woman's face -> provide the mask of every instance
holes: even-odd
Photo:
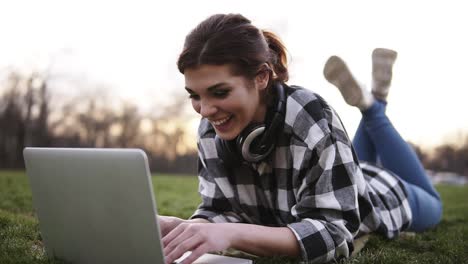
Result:
[[[268,73],[257,75],[254,80],[250,80],[244,77],[232,75],[229,65],[202,65],[193,69],[186,69],[184,72],[186,89],[190,95],[193,109],[203,117],[208,119],[213,126],[218,136],[225,140],[230,140],[235,138],[250,123],[260,123],[264,121],[266,110],[266,104],[261,99],[266,87],[268,83]]]

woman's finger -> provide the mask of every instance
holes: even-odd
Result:
[[[171,263],[175,260],[179,258],[188,251],[192,251],[200,246],[203,242],[200,236],[195,236],[185,240],[179,244],[171,251],[165,251],[166,261],[167,263]]]
[[[164,236],[162,240],[164,247],[169,244],[172,240],[178,236],[183,232],[184,232],[188,225],[186,224],[181,224],[179,225],[171,231],[165,236]]]
[[[190,264],[192,263],[204,254],[209,252],[209,248],[208,244],[204,243],[203,243],[200,245],[195,249],[192,252],[187,258],[183,260],[182,264]]]
[[[177,247],[182,244],[187,240],[193,240],[197,234],[197,232],[198,228],[197,228],[192,225],[186,225],[188,226],[184,226],[184,230],[180,233],[164,246],[164,254],[167,256]],[[200,241],[200,236],[196,236],[197,237]]]

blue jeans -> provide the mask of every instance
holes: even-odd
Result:
[[[385,113],[386,103],[381,101],[376,100],[374,104],[368,109],[362,112],[362,118],[354,138],[353,143],[359,159],[361,160],[379,164],[399,176],[403,183],[408,193],[408,198],[413,217],[409,230],[419,232],[434,226],[440,222],[442,214],[442,204],[439,195],[431,183],[429,178],[419,159],[414,151],[400,135],[396,130]]]

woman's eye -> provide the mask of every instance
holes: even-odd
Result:
[[[199,96],[195,94],[191,94],[190,93],[189,98],[195,100],[199,100]]]
[[[230,92],[223,90],[219,90],[221,91],[216,91],[212,94],[216,97],[219,98],[225,98],[229,93]]]

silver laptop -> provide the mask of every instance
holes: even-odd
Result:
[[[157,219],[157,211],[146,153],[138,149],[78,149],[56,148],[25,148],[24,153],[26,168],[32,190],[33,202],[39,221],[40,230],[47,255],[76,264],[113,263],[146,263],[157,264],[164,263],[160,231]],[[221,263],[244,264],[252,263],[251,260],[209,254],[205,254],[194,263]]]

